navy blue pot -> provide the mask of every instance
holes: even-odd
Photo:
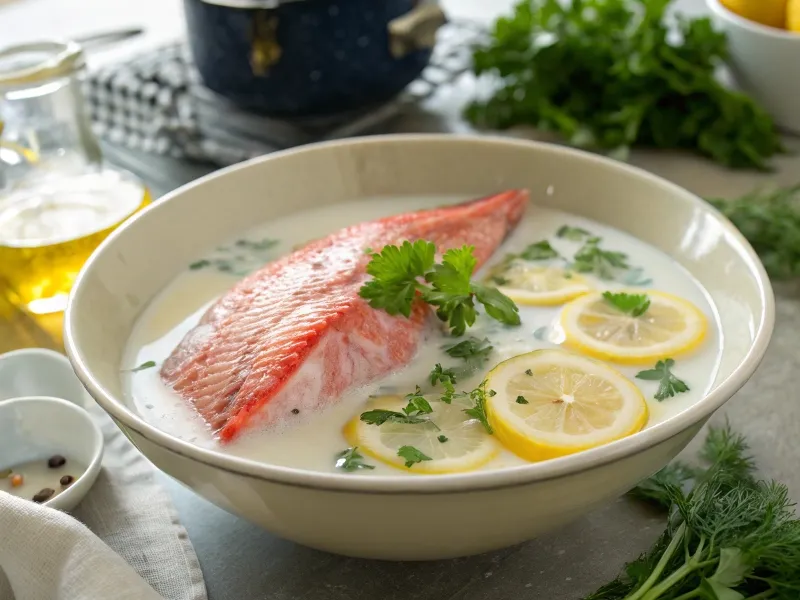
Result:
[[[390,100],[416,78],[428,63],[437,28],[444,23],[444,15],[434,3],[417,0],[184,0],[190,45],[198,71],[207,87],[245,109],[281,116],[325,115],[353,110]]]

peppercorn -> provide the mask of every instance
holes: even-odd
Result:
[[[52,497],[54,493],[55,493],[53,489],[49,488],[44,488],[33,496],[33,501],[39,503],[45,502]]]
[[[48,459],[47,463],[49,468],[58,468],[62,466],[66,463],[66,458],[60,455],[53,455]]]

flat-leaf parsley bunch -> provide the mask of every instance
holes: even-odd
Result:
[[[708,18],[677,18],[672,32],[665,14],[672,0],[521,0],[511,16],[497,20],[489,41],[474,52],[474,70],[477,75],[489,74],[499,81],[499,88],[489,100],[472,102],[465,116],[476,124],[502,129],[521,124],[557,132],[576,146],[614,151],[623,157],[631,145],[693,150],[729,167],[766,169],[768,159],[784,150],[770,116],[748,96],[724,87],[715,77],[715,69],[729,57],[725,35],[715,30]]]

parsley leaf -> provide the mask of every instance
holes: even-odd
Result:
[[[643,315],[650,306],[651,302],[648,296],[644,294],[613,293],[609,291],[603,293],[604,299],[618,310],[634,317],[639,317]]]
[[[478,420],[489,434],[494,434],[493,429],[489,423],[485,407],[487,394],[490,396],[496,395],[493,390],[486,391],[485,387],[486,383],[484,380],[478,387],[470,392],[469,396],[471,401],[474,402],[474,406],[463,411],[469,416]]]
[[[444,435],[439,435],[437,438],[440,443],[444,443],[448,441],[448,438]]]
[[[425,461],[430,461],[432,459],[416,448],[412,446],[404,445],[398,449],[397,455],[405,460],[405,467],[410,468],[415,464]]]
[[[518,404],[524,405],[525,404],[529,404],[529,402],[524,396],[520,395],[518,395],[515,401]]]
[[[430,384],[435,387],[438,382],[440,381],[445,391],[439,399],[443,402],[450,404],[453,398],[456,394],[455,390],[456,376],[455,372],[451,369],[446,369],[442,368],[441,364],[437,363],[430,373],[429,378]]]
[[[582,241],[586,237],[591,236],[590,232],[582,228],[564,225],[558,229],[556,234],[558,238],[562,238],[574,241]]]
[[[550,242],[546,240],[542,240],[542,241],[528,245],[518,256],[524,260],[531,261],[543,260],[560,257],[559,253],[551,246]]]
[[[630,267],[627,262],[627,255],[620,252],[609,251],[601,249],[599,245],[601,238],[593,237],[588,239],[584,245],[577,251],[573,258],[573,262],[571,268],[582,273],[593,273],[601,279],[607,280],[611,280],[615,278],[618,270],[626,270]]]
[[[473,68],[475,75],[493,79],[496,84],[493,96],[472,102],[465,111],[467,119],[480,126],[504,129],[521,124],[556,132],[575,146],[611,151],[623,159],[631,146],[693,150],[731,168],[765,169],[770,158],[784,150],[770,115],[747,95],[728,88],[715,77],[718,66],[729,58],[726,35],[715,29],[709,18],[672,17],[671,0],[573,0],[565,3],[554,0],[520,0],[509,16],[498,19],[488,40],[474,49]]]
[[[358,451],[358,447],[350,447],[338,454],[336,458],[335,467],[348,472],[364,469],[371,470],[375,468],[374,466],[363,462],[364,458]]]
[[[407,406],[402,409],[405,414],[409,416],[417,416],[421,414],[431,414],[433,409],[422,393],[420,388],[418,385],[415,392],[408,394],[405,398],[408,402]]]
[[[380,253],[373,253],[366,272],[374,277],[364,284],[359,291],[360,296],[368,300],[371,307],[384,310],[392,315],[410,316],[413,303],[419,292],[425,302],[435,307],[437,316],[448,323],[453,335],[463,335],[468,327],[473,325],[477,315],[474,300],[482,304],[488,316],[508,325],[520,325],[518,309],[512,300],[496,289],[473,283],[471,277],[477,264],[472,245],[449,250],[443,255],[441,263],[435,263],[435,247],[431,242],[418,241],[413,244],[405,242],[400,246],[385,246]],[[421,284],[421,277],[430,285]]]
[[[460,358],[464,360],[466,364],[464,370],[466,374],[473,372],[484,365],[493,350],[491,343],[487,338],[481,339],[470,337],[451,346],[445,346],[443,349],[448,355],[454,358]]]
[[[671,371],[675,363],[674,359],[669,358],[658,361],[654,369],[646,370],[639,372],[635,377],[642,380],[660,381],[659,387],[654,396],[655,399],[661,401],[669,397],[673,397],[679,393],[688,392],[690,389],[686,383],[675,376]]]
[[[368,424],[379,426],[389,421],[397,423],[410,424],[418,424],[428,422],[427,419],[418,415],[411,415],[401,412],[383,409],[374,409],[360,414],[360,420]]]
[[[152,361],[147,361],[142,363],[134,368],[130,369],[130,372],[133,373],[152,368],[156,366],[156,362],[151,360]]]
[[[365,271],[374,278],[365,283],[360,290],[360,296],[368,300],[371,307],[384,310],[391,315],[401,314],[409,318],[414,297],[419,287],[417,279],[423,276],[433,266],[436,248],[432,243],[420,240],[413,243],[406,241],[400,246],[385,246],[380,253],[373,253]]]

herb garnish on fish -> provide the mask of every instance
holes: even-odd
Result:
[[[453,335],[460,336],[474,323],[477,315],[474,302],[482,304],[488,316],[508,325],[520,325],[520,319],[517,307],[512,300],[496,289],[470,281],[477,263],[473,253],[475,247],[469,246],[448,250],[443,256],[441,263],[435,263],[435,244],[422,240],[411,243],[407,241],[400,246],[387,245],[378,253],[373,253],[366,272],[373,277],[360,288],[360,296],[368,300],[371,307],[384,310],[391,315],[410,316],[413,303],[418,294],[426,303],[436,307],[436,313],[440,320],[447,322]]]
[[[674,375],[671,370],[675,363],[674,359],[668,358],[667,359],[658,361],[655,368],[639,372],[636,376],[637,379],[660,382],[659,387],[654,396],[655,399],[661,401],[669,397],[673,397],[679,393],[688,392],[690,389],[686,383]]]

